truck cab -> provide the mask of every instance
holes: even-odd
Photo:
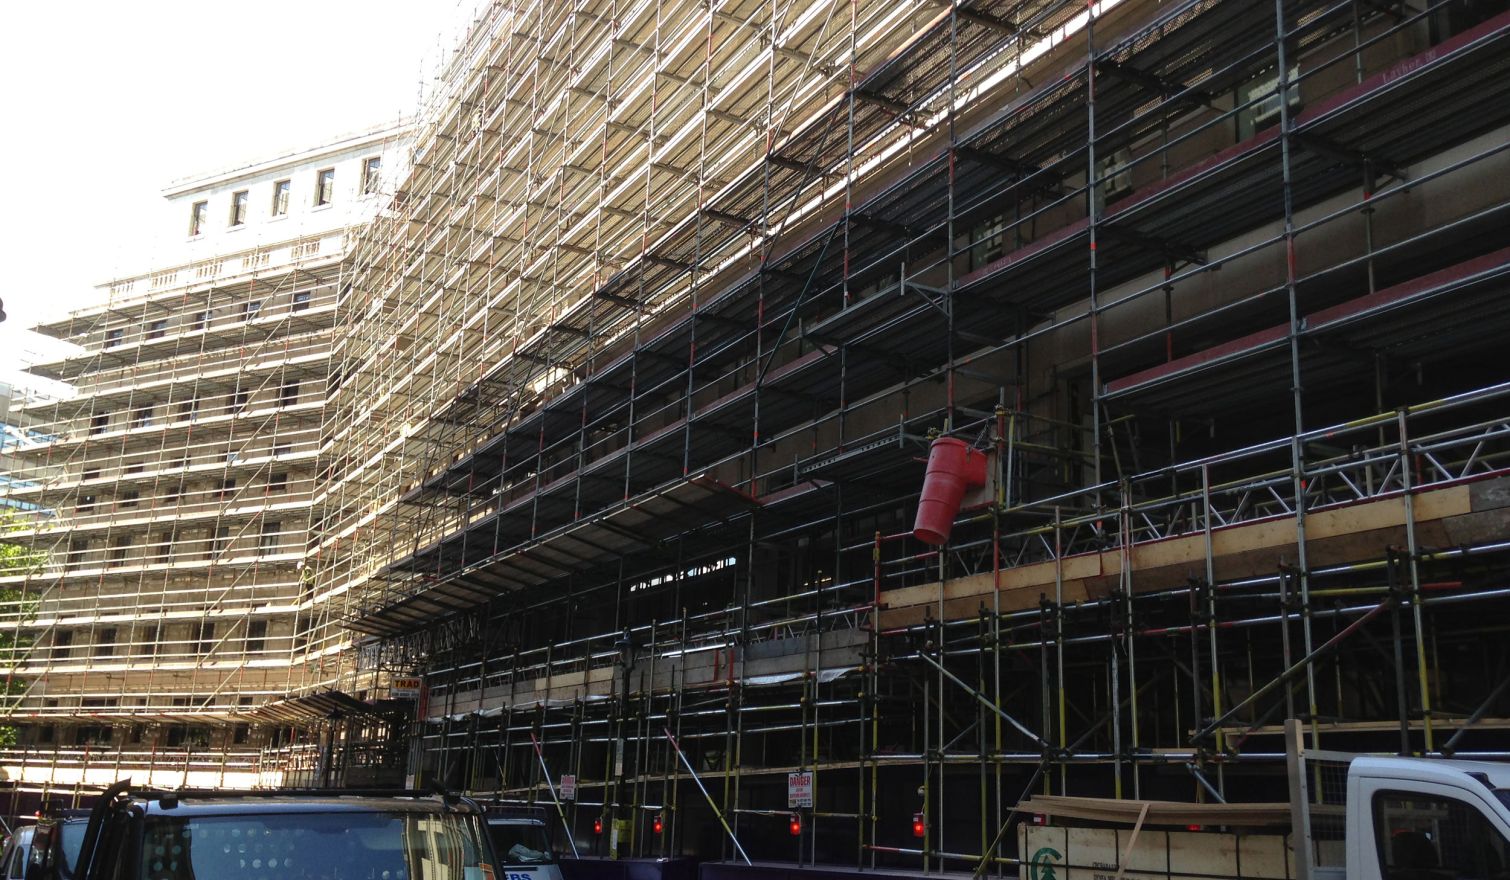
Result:
[[[1019,805],[1019,813],[1035,817],[1018,828],[1021,880],[1123,876],[1163,880],[1510,880],[1510,764],[1429,758],[1367,756],[1293,748],[1290,765],[1291,799],[1287,802],[1180,802],[1035,795]]]
[[[1434,880],[1438,878],[1510,878],[1510,766],[1494,763],[1437,759],[1358,757],[1348,768],[1346,875],[1351,880]],[[1317,871],[1318,878],[1330,872]]]

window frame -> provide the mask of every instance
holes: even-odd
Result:
[[[287,216],[289,210],[289,201],[291,193],[291,179],[275,180],[272,186],[272,196],[270,208],[270,216],[275,217]]]
[[[334,198],[334,189],[335,171],[334,167],[317,170],[315,174],[315,180],[314,207],[321,207],[333,204]]]
[[[362,163],[362,195],[372,195],[378,192],[381,175],[382,155],[365,158]]]
[[[1496,823],[1495,817],[1473,798],[1469,790],[1454,788],[1450,790],[1440,786],[1414,788],[1407,782],[1405,786],[1395,786],[1371,791],[1368,807],[1373,833],[1376,864],[1381,878],[1388,878],[1393,870],[1414,870],[1407,868],[1392,868],[1385,847],[1386,840],[1395,836],[1386,823],[1383,810],[1385,799],[1441,802],[1448,805],[1448,810],[1454,804],[1470,812],[1499,836],[1506,854],[1510,856],[1510,834]],[[1442,841],[1433,841],[1439,863],[1437,868],[1442,868],[1443,845]]]
[[[200,200],[192,203],[189,236],[191,238],[202,236],[208,223],[209,200]]]
[[[249,189],[232,192],[228,222],[228,227],[235,228],[246,225],[249,213]]]

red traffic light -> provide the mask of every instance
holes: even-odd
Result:
[[[800,815],[796,813],[792,813],[789,817],[788,829],[791,836],[800,836],[802,831],[802,823]]]
[[[593,822],[593,833],[596,835],[600,835],[603,830],[603,822],[601,817],[596,817]]]
[[[653,816],[652,827],[653,833],[658,835],[662,833],[664,828],[662,815],[658,813]]]
[[[923,812],[918,812],[913,815],[912,824],[912,832],[914,837],[919,838],[925,837],[926,825]]]

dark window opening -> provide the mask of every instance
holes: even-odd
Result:
[[[253,620],[248,623],[244,650],[248,653],[257,653],[265,650],[268,625],[266,620]]]

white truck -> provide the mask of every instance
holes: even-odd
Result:
[[[1082,798],[1031,798],[1021,806],[1038,819],[1019,828],[1020,877],[1025,880],[1338,880],[1502,880],[1510,879],[1510,764],[1427,758],[1373,757],[1302,751],[1303,760],[1291,755],[1291,802],[1270,804],[1186,804]]]

